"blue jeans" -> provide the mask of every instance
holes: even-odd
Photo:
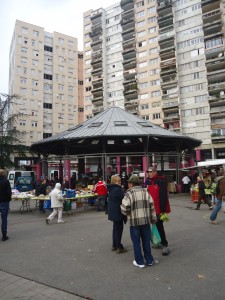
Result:
[[[210,220],[213,221],[217,218],[217,215],[221,208],[222,204],[222,200],[221,199],[217,199],[216,197],[216,205],[214,207],[212,212],[210,216]]]
[[[147,263],[147,264],[151,264],[154,260],[152,255],[151,252],[150,240],[151,232],[150,224],[145,224],[147,225],[134,226],[130,226],[130,234],[133,245],[135,260],[139,265],[144,265],[144,259],[142,253],[141,244],[141,240],[142,242],[142,246],[144,254],[145,259]]]
[[[1,227],[2,233],[3,235],[7,234],[7,220],[9,208],[9,202],[0,202],[0,208],[2,223]]]

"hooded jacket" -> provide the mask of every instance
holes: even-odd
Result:
[[[63,199],[62,192],[60,188],[61,188],[61,184],[60,183],[56,183],[55,188],[50,192],[49,196],[51,200],[51,208],[58,208],[63,207]]]

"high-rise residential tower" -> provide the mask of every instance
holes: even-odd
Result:
[[[225,84],[224,35],[225,0],[122,0],[107,8],[100,8],[96,10],[90,10],[84,13],[84,115],[86,119],[96,114],[105,108],[114,105],[118,106],[147,120],[171,130],[202,140],[201,151],[201,159],[216,158],[225,158]]]
[[[11,108],[11,113],[21,113],[25,116],[19,118],[18,126],[18,130],[24,133],[22,143],[29,146],[34,142],[51,136],[78,124],[79,121],[83,120],[83,116],[78,116],[78,114],[83,114],[82,109],[77,109],[84,106],[81,97],[78,108],[78,86],[82,81],[82,61],[79,65],[80,72],[78,72],[78,60],[82,60],[82,54],[78,54],[77,45],[77,38],[69,36],[56,32],[51,33],[44,31],[44,28],[17,20],[15,26],[10,49],[9,89],[9,94],[19,96],[16,102]]]

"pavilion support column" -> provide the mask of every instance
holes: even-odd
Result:
[[[126,156],[126,174],[128,175],[130,172],[129,163],[130,165],[130,157],[128,156]]]
[[[48,166],[47,157],[43,157],[42,162],[42,171],[43,177],[44,179],[47,175],[48,177]]]
[[[201,150],[200,149],[196,149],[196,161],[201,161]]]
[[[144,174],[144,179],[146,179],[146,172],[148,167],[147,162],[148,158],[146,154],[145,156],[142,157],[143,170]]]
[[[161,169],[162,174],[164,171],[164,159],[163,155],[161,155],[160,159]]]
[[[37,164],[37,180],[39,180],[41,178],[42,174],[42,163],[40,160]]]
[[[117,175],[118,174],[122,173],[121,172],[120,162],[121,160],[120,156],[117,156],[116,159]]]
[[[60,159],[59,166],[59,181],[62,182],[63,182],[63,166],[61,161]]]
[[[70,176],[71,178],[70,173],[71,173],[70,170],[70,159],[66,159],[64,160],[65,174],[66,176],[69,182],[70,182]]]

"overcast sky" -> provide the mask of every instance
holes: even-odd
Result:
[[[8,93],[9,54],[11,40],[16,20],[18,20],[33,24],[44,28],[45,31],[51,32],[55,31],[72,36],[77,37],[78,39],[78,50],[82,50],[83,36],[83,12],[84,12],[90,9],[97,9],[101,7],[106,8],[116,3],[120,2],[120,0],[0,0],[0,93]]]

